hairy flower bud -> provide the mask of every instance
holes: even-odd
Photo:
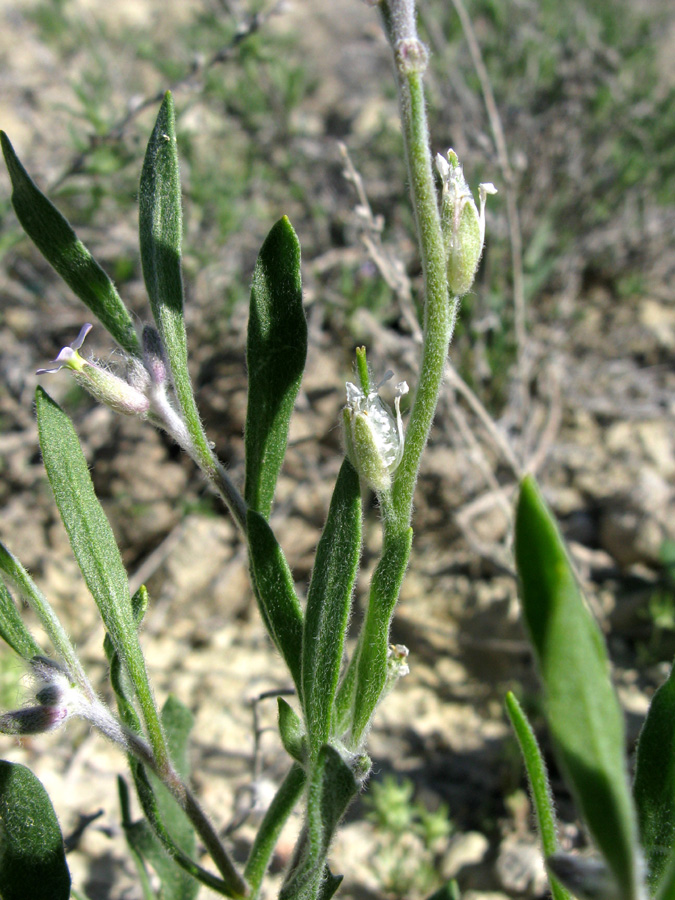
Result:
[[[400,409],[400,399],[408,390],[408,386],[404,381],[396,386],[395,414],[380,397],[377,388],[366,393],[351,382],[346,384],[347,404],[343,411],[344,438],[348,457],[362,479],[376,492],[381,493],[389,488],[392,476],[401,461],[404,447],[404,435]],[[388,380],[392,373],[388,373],[384,380]]]
[[[449,292],[454,296],[461,297],[471,289],[483,250],[485,233],[485,204],[487,194],[498,193],[493,184],[489,183],[479,185],[479,208],[477,208],[457,156],[453,150],[448,150],[447,159],[438,154],[436,158],[436,166],[442,180],[441,221],[445,245]]]
[[[84,359],[78,352],[92,326],[85,323],[74,343],[62,349],[54,361],[58,365],[37,370],[37,374],[54,374],[64,367],[72,370],[76,381],[98,400],[115,411],[126,415],[144,416],[150,408],[150,402],[143,390],[143,377],[139,378],[139,372],[145,372],[139,365],[133,365],[133,384],[107,370],[93,362]],[[144,381],[150,381],[146,373]]]

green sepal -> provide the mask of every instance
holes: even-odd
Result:
[[[245,433],[246,472],[245,479],[245,500],[251,508],[268,518],[272,504],[277,480],[286,450],[290,417],[304,370],[307,348],[307,326],[302,303],[299,241],[288,218],[284,217],[273,226],[261,248],[254,271],[251,292],[247,343],[248,399]]]
[[[307,737],[306,730],[301,719],[289,704],[283,698],[279,697],[278,702],[279,729],[281,740],[285,750],[293,759],[302,764],[306,764],[308,756]]]
[[[175,115],[172,95],[167,91],[146,150],[139,188],[139,232],[143,274],[152,311],[170,367],[176,395],[191,438],[203,462],[210,460],[211,455],[195,403],[188,368],[187,341],[183,309],[183,289],[181,264],[182,222],[181,190],[175,126]]]
[[[78,238],[68,221],[40,191],[31,179],[20,162],[6,134],[0,131],[0,141],[12,184],[12,203],[22,227],[44,257],[74,292],[96,316],[123,350],[134,356],[141,356],[140,344],[130,315],[111,280]]]
[[[26,627],[12,598],[4,583],[0,580],[0,636],[17,654],[28,661],[34,656],[44,655],[44,652],[37,643]]]
[[[506,694],[505,703],[508,715],[518,741],[525,766],[538,825],[544,858],[549,857],[559,849],[558,843],[555,810],[546,766],[533,730],[525,714],[513,693]],[[568,891],[562,887],[554,876],[548,875],[553,900],[573,900]]]
[[[638,742],[633,790],[637,811],[641,843],[645,856],[648,883],[653,892],[660,882],[670,857],[675,851],[675,667],[672,667],[668,678],[654,694]]]
[[[617,898],[632,900],[641,896],[640,869],[636,818],[627,778],[623,716],[609,676],[609,665],[602,635],[586,606],[553,516],[546,506],[532,477],[528,476],[522,481],[516,514],[515,533],[515,551],[523,610],[544,688],[547,718],[560,764],[590,832],[616,880]]]
[[[351,463],[345,458],[337,479],[326,522],[318,547],[308,595],[302,644],[302,694],[312,756],[316,755],[320,747],[330,739],[334,703],[342,660],[345,635],[348,623],[354,584],[358,568],[361,546],[361,502],[359,477]]]
[[[70,896],[70,875],[66,861],[62,833],[51,802],[42,784],[27,767],[0,760],[0,890],[3,900],[67,900]]]
[[[334,833],[350,802],[358,792],[359,787],[350,768],[332,746],[324,745],[319,752],[309,781],[307,804],[307,820],[299,838],[294,859],[279,896],[279,900],[324,900],[323,886],[327,877],[334,878],[327,870],[325,862]],[[329,881],[328,890],[333,892],[338,888],[334,882]]]
[[[295,590],[291,571],[273,532],[266,520],[261,514],[249,508],[246,526],[253,587],[263,620],[272,639],[287,664],[300,696],[302,689],[301,674],[303,615]]]

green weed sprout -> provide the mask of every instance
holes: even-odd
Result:
[[[36,681],[32,705],[0,715],[0,732],[24,735],[52,730],[74,715],[85,719],[126,753],[144,819],[132,822],[126,785],[120,781],[121,818],[145,897],[153,896],[145,864],[151,865],[171,896],[195,897],[202,883],[227,898],[258,898],[279,833],[293,809],[302,802],[305,821],[280,891],[280,900],[329,900],[342,880],[328,869],[329,848],[340,820],[369,777],[367,738],[378,704],[407,670],[407,649],[389,644],[390,625],[412,549],[413,490],[436,408],[459,300],[472,287],[485,236],[484,202],[493,185],[481,185],[477,207],[454,151],[436,158],[441,194],[434,179],[423,87],[428,51],[417,36],[414,0],[378,0],[377,5],[394,57],[404,144],[424,278],[421,356],[409,419],[405,428],[397,399],[409,388],[402,382],[392,411],[372,384],[364,348],[357,352],[358,385],[348,384],[343,420],[346,454],[336,482],[303,608],[285,557],[269,520],[306,357],[307,329],[303,308],[299,240],[286,216],[273,225],[259,253],[252,280],[246,353],[249,378],[243,491],[232,482],[206,436],[190,384],[181,263],[182,227],[181,193],[172,96],[166,94],[148,144],[140,182],[140,253],[153,321],[138,335],[126,306],[111,281],[64,218],[32,182],[4,133],[2,148],[12,184],[12,202],[21,225],[45,257],[124,352],[124,371],[113,373],[80,354],[89,324],[44,373],[65,369],[101,403],[163,429],[190,456],[225,502],[247,546],[253,590],[265,625],[293,680],[297,704],[279,698],[279,729],[292,765],[263,819],[244,866],[239,867],[190,789],[186,750],[192,723],[190,713],[172,697],[159,710],[148,677],[139,631],[149,600],[144,587],[132,596],[120,554],[98,499],[73,424],[43,388],[37,388],[36,403],[39,439],[46,472],[74,554],[106,628],[105,649],[117,705],[116,713],[98,698],[68,636],[43,594],[8,548],[0,544],[0,635],[28,664]],[[516,521],[516,555],[525,615],[545,689],[549,722],[560,762],[600,856],[591,861],[561,854],[556,845],[554,813],[542,757],[515,698],[506,701],[527,762],[555,898],[570,896],[632,900],[675,898],[675,698],[672,676],[656,695],[640,740],[633,792],[628,787],[622,715],[608,677],[604,642],[585,607],[555,525],[531,478],[522,483]],[[0,763],[0,891],[4,899],[67,900],[72,891],[61,834],[51,803],[34,775],[22,766]],[[381,556],[373,574],[363,623],[351,658],[345,662],[345,639],[361,553],[361,491],[367,485],[378,495],[383,533]],[[58,659],[48,656],[23,623],[9,587],[34,609]],[[208,869],[194,861],[197,835],[213,863]],[[434,896],[457,897],[457,887],[450,883]]]

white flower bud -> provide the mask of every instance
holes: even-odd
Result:
[[[438,154],[436,158],[436,166],[443,183],[441,205],[441,223],[445,245],[449,291],[454,296],[461,297],[471,289],[483,249],[485,233],[485,206],[487,194],[498,193],[492,183],[479,184],[479,208],[477,208],[457,156],[453,150],[448,150],[447,159]]]
[[[404,435],[400,409],[400,397],[409,391],[406,381],[396,385],[395,412],[380,398],[378,391],[382,383],[367,393],[352,383],[346,384],[347,404],[343,411],[344,432],[347,455],[360,476],[372,489],[379,493],[387,490],[390,486],[392,477],[402,458],[404,446]],[[388,373],[384,381],[391,377],[392,373]]]

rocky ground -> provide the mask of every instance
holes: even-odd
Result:
[[[406,581],[392,637],[409,648],[411,671],[383,705],[370,741],[376,781],[391,773],[413,780],[417,799],[431,809],[447,803],[454,831],[432,859],[438,878],[457,875],[464,897],[479,900],[546,895],[519,759],[503,713],[503,692],[512,688],[534,705],[536,682],[519,614],[510,554],[511,512],[518,468],[534,468],[559,518],[608,641],[631,742],[674,648],[673,587],[664,588],[661,555],[665,540],[675,540],[675,337],[673,209],[657,212],[645,225],[645,268],[640,291],[620,298],[604,282],[571,280],[540,298],[531,313],[526,406],[516,390],[496,419],[483,422],[465,389],[450,375],[418,487],[414,560]],[[74,417],[101,498],[112,522],[134,585],[147,584],[152,599],[142,637],[158,698],[174,693],[193,711],[196,720],[192,753],[195,787],[207,810],[225,827],[251,806],[251,816],[232,836],[238,853],[246,851],[255,822],[287,766],[274,729],[274,700],[252,703],[263,692],[288,687],[288,680],[266,637],[247,582],[246,561],[236,531],[189,462],[148,425],[116,417],[73,390],[64,373],[41,381]],[[32,406],[37,369],[75,336],[84,318],[73,298],[25,243],[6,249],[0,274],[0,423],[0,536],[30,570],[70,629],[87,668],[106,694],[102,632],[55,511],[39,458]],[[340,461],[339,417],[354,344],[366,341],[375,370],[390,367],[414,385],[418,344],[404,305],[386,324],[363,310],[346,326],[323,300],[321,276],[335,249],[308,228],[304,261],[310,338],[309,359],[273,518],[298,584],[303,590]],[[119,753],[85,728],[71,723],[65,733],[0,743],[3,757],[31,765],[49,789],[66,835],[76,828],[80,816],[103,810],[69,856],[76,883],[94,900],[140,897],[120,831],[115,776],[124,766]],[[293,4],[271,27],[298,33],[302,52],[323,60],[325,78],[306,109],[312,142],[335,160],[335,143],[326,130],[326,109],[362,110],[352,128],[362,136],[377,96],[368,76],[387,68],[386,49],[365,3]],[[0,125],[9,132],[27,164],[48,183],[66,164],[62,69],[15,2],[0,4]],[[245,309],[214,325],[208,298],[226,282],[229,260],[226,255],[214,269],[190,275],[189,333],[194,377],[205,424],[236,481],[241,477],[246,388],[244,360]],[[346,873],[342,896],[359,900],[387,896],[423,897],[426,887],[414,882],[396,896],[373,861],[387,837],[364,820],[361,802],[352,809],[332,854],[333,870]],[[149,25],[185,15],[183,4],[150,2],[107,4],[81,0],[83,16],[146,16]],[[106,231],[85,228],[82,236],[106,263],[135,252],[132,226],[122,222]],[[356,620],[376,558],[379,530],[376,508],[367,518],[363,577],[358,585]],[[4,651],[0,658],[3,707],[21,702],[21,669]],[[569,846],[583,845],[567,795],[554,775]],[[125,297],[141,322],[149,317],[139,279],[125,285]],[[95,330],[90,349],[104,358],[111,352],[102,329]],[[281,842],[274,869],[278,874],[293,844],[290,832]],[[414,834],[400,844],[400,857],[420,858]],[[234,254],[250,256],[248,237],[234,238]],[[342,256],[367,261],[357,241]],[[408,264],[415,248],[403,243],[396,250]],[[1,197],[8,195],[7,179],[0,179]],[[344,188],[338,203],[354,203]]]

